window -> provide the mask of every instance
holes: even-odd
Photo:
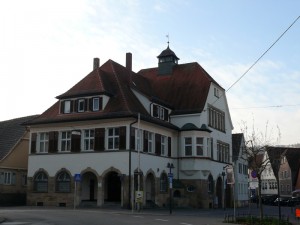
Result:
[[[61,132],[61,140],[60,144],[61,144],[60,148],[61,152],[69,152],[71,149],[71,131],[65,131]]]
[[[197,137],[196,140],[196,153],[198,156],[202,156],[204,155],[203,148],[203,143],[204,145],[203,140],[205,140],[201,137]]]
[[[218,98],[219,98],[219,89],[215,88],[214,89],[214,96]]]
[[[43,133],[39,133],[39,152],[42,153],[46,153],[48,152],[49,140],[49,134],[45,132],[41,132]]]
[[[167,192],[168,183],[168,179],[166,174],[164,173],[163,173],[160,178],[160,191],[163,192]]]
[[[135,147],[136,145],[136,150],[138,151],[142,151],[142,135],[143,131],[139,129],[136,129],[136,143]]]
[[[192,138],[190,137],[185,137],[184,140],[184,146],[185,152],[185,156],[191,156],[192,154]]]
[[[93,98],[93,111],[99,111],[100,110],[99,103],[99,98]]]
[[[61,172],[57,175],[56,180],[56,191],[59,192],[65,192],[63,193],[71,192],[71,181],[70,176],[67,172],[63,171],[64,172]]]
[[[209,106],[208,109],[208,115],[209,119],[208,124],[210,127],[214,128],[223,132],[225,132],[225,113],[222,111],[215,108],[211,106]]]
[[[118,150],[119,148],[119,128],[109,128],[108,131],[108,149],[111,150]]]
[[[34,178],[34,191],[39,192],[48,192],[48,179],[47,175],[43,172],[39,172],[39,174],[38,172]]]
[[[242,164],[240,162],[238,165],[239,173],[242,174]]]
[[[69,100],[65,101],[64,102],[64,108],[63,112],[66,113],[70,113],[71,111],[71,101]]]
[[[22,179],[21,177],[22,180],[21,181],[23,186],[26,186],[27,184],[27,175],[26,174],[22,174]]]
[[[217,160],[223,162],[225,162],[229,163],[230,159],[229,154],[229,144],[222,142],[218,141],[217,144],[217,154],[218,152]]]
[[[85,106],[85,100],[83,99],[79,99],[78,102],[78,112],[84,112]]]
[[[167,155],[167,148],[168,144],[167,141],[167,137],[165,136],[161,136],[161,155],[163,156]]]
[[[159,119],[168,121],[168,110],[165,108],[161,106],[154,104],[153,103],[152,110],[152,116]]]
[[[92,129],[88,129],[90,130],[84,130],[84,138],[83,136],[84,140],[83,142],[84,144],[84,148],[82,148],[86,151],[93,150],[94,148],[94,130]]]
[[[145,132],[145,138],[144,142],[145,141],[144,145],[146,145],[145,148],[147,148],[148,153],[153,153],[154,151],[154,133],[146,131]]]

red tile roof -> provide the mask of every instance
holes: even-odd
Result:
[[[158,68],[143,69],[137,73],[140,74],[144,77],[148,79],[150,84],[147,88],[143,87],[142,91],[143,90],[149,97],[156,98],[171,105],[174,110],[173,114],[179,113],[202,112],[204,108],[207,98],[211,82],[213,83],[221,88],[213,78],[197,63],[186,63],[188,64],[175,65],[173,68],[173,73],[170,75],[158,75]]]
[[[72,121],[108,118],[117,118],[135,116],[140,113],[142,118],[161,123],[167,124],[167,122],[160,121],[151,117],[132,91],[131,87],[147,96],[151,101],[160,103],[174,110],[173,113],[179,113],[202,112],[206,101],[211,82],[220,87],[206,71],[197,63],[191,63],[174,66],[172,75],[157,75],[157,68],[144,69],[137,73],[132,72],[125,67],[111,60],[109,60],[100,67],[94,70],[85,77],[66,92],[56,97],[60,100],[70,98],[103,94],[110,96],[110,99],[103,111],[65,114],[61,114],[59,108],[59,100],[30,124],[34,124]]]

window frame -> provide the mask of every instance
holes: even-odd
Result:
[[[59,145],[60,152],[70,152],[71,150],[72,136],[72,132],[70,131],[62,131],[59,133],[60,137],[59,141],[60,147]],[[63,149],[63,146],[67,146],[65,147]],[[65,133],[65,138],[64,136]],[[66,144],[63,144],[64,143]]]
[[[77,112],[84,112],[85,110],[85,99],[78,99]]]
[[[42,171],[40,172],[38,172],[34,177],[34,190],[35,192],[44,193],[48,193],[48,177],[46,173]]]
[[[100,98],[98,97],[94,97],[92,98],[93,104],[92,103],[93,107],[92,110],[95,111],[99,111],[100,109]]]
[[[95,129],[84,129],[83,132],[82,139],[83,139],[82,143],[83,145],[82,149],[84,150],[81,150],[85,152],[90,151],[94,151],[95,137]]]
[[[55,179],[55,191],[59,193],[70,193],[71,191],[71,178],[70,174],[65,171],[62,171],[58,173]]]
[[[205,146],[204,139],[205,141],[204,137],[196,137],[196,141],[195,145],[196,149],[196,156],[204,156],[204,144]],[[199,147],[201,148],[202,152],[202,154],[199,154]],[[202,140],[202,143],[198,143],[199,138],[200,139]]]
[[[107,139],[106,137],[107,143],[107,150],[119,150],[120,146],[120,128],[118,127],[109,127],[111,128],[107,128]],[[112,133],[110,132],[111,130],[112,132]]]
[[[49,132],[42,132],[38,133],[38,153],[48,153],[49,149]]]
[[[63,105],[64,107],[63,111],[66,115],[67,114],[71,113],[71,100],[65,100]]]
[[[184,137],[184,152],[185,156],[193,156],[193,142],[192,137]],[[190,151],[190,154],[187,154],[187,151]],[[187,143],[187,140],[191,140],[189,141]]]

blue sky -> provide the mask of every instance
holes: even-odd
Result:
[[[255,0],[243,1],[239,0],[217,1],[208,0],[178,1],[133,0],[87,1],[67,0],[35,1],[9,0],[0,2],[0,95],[2,105],[0,115],[0,121],[29,115],[42,113],[56,101],[55,97],[69,89],[92,70],[92,59],[99,56],[101,65],[110,58],[124,66],[126,52],[133,52],[133,70],[136,72],[143,68],[153,67],[157,66],[157,55],[167,47],[167,33],[170,38],[170,47],[180,59],[179,63],[197,62],[226,90],[245,73],[245,72],[299,16],[300,1],[296,0]],[[247,126],[249,130],[253,128],[259,133],[266,133],[270,142],[274,141],[278,135],[277,126],[282,138],[275,144],[300,144],[300,18],[288,31],[252,69],[235,85],[226,93],[235,132],[239,132]],[[264,131],[268,125],[268,132]]]

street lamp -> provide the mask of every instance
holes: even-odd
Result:
[[[169,200],[170,214],[172,214],[172,182],[173,178],[172,169],[175,168],[173,164],[174,163],[168,163],[167,166],[168,169],[169,167],[168,179],[169,177]]]
[[[222,179],[223,183],[223,187],[222,189],[223,195],[223,208],[225,211],[225,181],[224,176],[225,178],[226,173],[223,171],[221,175],[222,175],[223,181]]]

